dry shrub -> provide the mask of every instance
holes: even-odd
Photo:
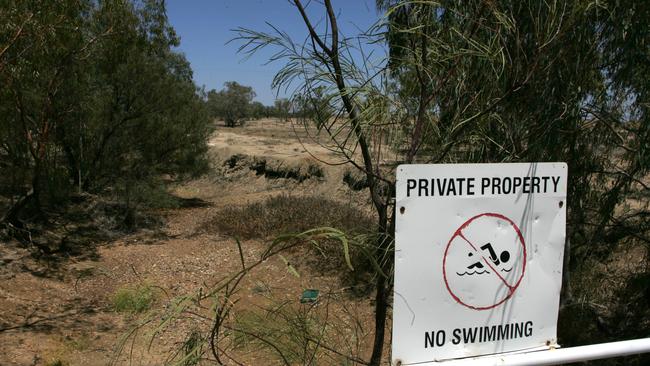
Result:
[[[203,224],[203,231],[216,232],[242,239],[271,239],[284,234],[295,234],[319,227],[331,227],[343,231],[349,237],[356,237],[355,245],[349,247],[349,257],[355,271],[344,270],[347,266],[341,242],[334,239],[320,239],[305,248],[313,253],[302,258],[310,269],[314,269],[322,273],[334,274],[339,276],[344,285],[351,287],[355,295],[364,295],[369,291],[368,281],[373,272],[373,266],[369,257],[374,250],[373,235],[365,235],[374,231],[375,223],[367,214],[353,206],[319,197],[279,195],[260,202],[241,207],[230,207],[223,209],[213,218]]]
[[[204,224],[203,228],[209,232],[219,232],[223,234],[243,239],[262,238],[270,238],[278,235],[302,232],[317,227],[333,227],[350,234],[372,232],[374,225],[373,221],[364,213],[355,207],[319,197],[279,195],[258,203],[253,203],[243,207],[231,207],[225,208],[218,212],[216,216]]]

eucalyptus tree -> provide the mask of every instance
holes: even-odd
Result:
[[[266,115],[266,108],[261,102],[255,101],[250,104],[249,108],[250,112],[250,116],[252,119],[256,119],[258,120],[264,117],[268,117]]]
[[[276,99],[274,102],[276,117],[285,122],[289,120],[290,113],[292,108],[292,104],[291,101],[285,98],[279,98],[281,99]]]
[[[23,188],[23,181],[18,183],[11,195],[18,194],[20,198],[3,217],[14,222],[17,214],[25,207],[30,207],[39,213],[48,179],[53,176],[47,171],[53,168],[51,161],[56,158],[57,151],[52,149],[58,128],[76,111],[77,101],[82,95],[78,87],[85,58],[89,56],[95,38],[87,38],[78,30],[86,27],[87,21],[82,14],[91,7],[87,1],[65,1],[40,4],[9,0],[0,7],[0,12],[3,16],[1,32],[8,37],[2,37],[0,60],[0,88],[1,102],[0,135],[3,151],[11,167],[4,172],[8,175],[18,176],[20,180],[29,179],[28,189]]]
[[[227,127],[234,127],[238,125],[243,125],[246,119],[252,115],[252,107],[251,103],[256,95],[252,87],[242,85],[234,81],[224,82],[224,88],[220,91],[212,90],[207,93],[207,101],[208,107],[213,117],[223,118]]]
[[[648,33],[641,24],[650,13],[647,4],[612,2],[571,1],[547,3],[525,2],[505,2],[464,2],[455,6],[442,1],[433,11],[437,20],[427,23],[446,29],[461,19],[481,19],[482,24],[491,27],[490,18],[485,17],[486,7],[496,9],[511,17],[510,27],[519,37],[513,38],[506,33],[498,40],[505,59],[499,64],[489,64],[480,59],[466,58],[447,71],[449,84],[435,86],[436,93],[430,111],[434,116],[429,127],[428,152],[420,154],[423,161],[568,161],[571,168],[570,199],[570,236],[576,246],[574,254],[583,259],[584,245],[602,241],[604,232],[613,227],[613,210],[626,199],[627,192],[648,189],[642,181],[647,171],[647,82],[647,59],[639,56],[648,52]],[[398,76],[401,86],[409,86],[416,78],[423,41],[417,44],[411,32],[404,36],[389,36],[392,69]],[[417,25],[412,14],[419,14],[420,4],[407,4],[408,11],[396,9],[391,15],[391,27],[404,30]],[[482,114],[481,99],[498,101],[494,108]],[[431,37],[439,40],[447,34],[429,30]],[[491,35],[477,31],[474,38],[486,39]],[[499,77],[486,78],[495,68],[500,71]],[[616,182],[611,189],[602,185],[605,181]],[[551,33],[539,24],[554,25]],[[597,251],[610,252],[607,244]],[[641,233],[647,233],[647,227],[640,225]],[[473,117],[469,124],[462,114]]]
[[[203,141],[207,137],[206,114],[192,79],[192,72],[188,61],[181,55],[170,50],[179,44],[178,37],[168,23],[162,2],[149,1],[139,8],[127,1],[103,2],[92,17],[97,27],[112,29],[114,34],[102,39],[92,61],[94,73],[89,99],[92,106],[84,123],[83,130],[85,145],[83,163],[85,167],[84,184],[85,189],[98,190],[126,176],[145,178],[162,171],[169,173],[181,167],[175,159],[190,152],[199,156],[205,148]],[[71,151],[70,161],[81,158],[81,152],[76,150],[73,144],[67,144]],[[75,131],[67,131],[72,140],[76,139]]]
[[[316,127],[319,128],[330,121],[335,110],[329,105],[334,96],[325,94],[325,88],[321,86],[308,91],[308,94],[301,94],[293,96],[294,112],[298,117],[303,118],[303,123],[308,123],[313,122]]]
[[[390,25],[387,39],[390,49],[389,65],[400,86],[399,96],[414,122],[406,126],[407,134],[424,137],[420,146],[410,145],[409,152],[417,147],[416,161],[437,162],[566,161],[570,167],[569,186],[568,234],[562,303],[565,310],[576,304],[577,298],[596,293],[591,287],[577,286],[578,296],[573,296],[570,284],[574,273],[584,278],[594,276],[594,265],[609,261],[612,255],[627,247],[646,246],[649,241],[648,205],[638,204],[640,197],[648,197],[648,187],[645,181],[650,165],[648,159],[647,72],[647,60],[649,35],[642,23],[650,14],[647,4],[632,2],[565,1],[561,2],[398,2],[380,2],[389,11]],[[448,46],[465,42],[451,30],[464,22],[472,35],[469,51],[478,44],[492,45],[491,55],[501,53],[503,60],[471,57],[441,59],[436,57],[439,43]],[[636,335],[635,328],[615,325],[608,325],[625,337]],[[647,270],[626,275],[631,284],[647,274]],[[430,118],[421,120],[423,95],[431,99],[424,112]],[[438,72],[438,77],[428,78],[423,71]],[[631,318],[643,317],[643,311],[635,311]],[[627,321],[628,317],[617,320],[608,313],[612,322]],[[438,64],[433,67],[422,67],[433,60]],[[576,342],[575,337],[564,337],[565,341]],[[497,26],[506,20],[504,32]],[[621,304],[611,303],[611,309],[617,309]],[[490,13],[500,15],[492,19]]]
[[[205,166],[203,159],[209,127],[202,98],[192,81],[192,72],[185,58],[171,49],[179,42],[166,17],[164,2],[151,0],[139,2],[116,0],[98,2],[67,0],[44,4],[12,1],[0,4],[2,40],[0,44],[0,114],[0,159],[4,162],[3,171],[14,177],[8,196],[18,198],[3,216],[3,221],[19,226],[31,217],[45,206],[66,199],[71,190],[102,192],[106,186],[126,190],[136,183],[152,182],[159,173],[185,174]]]

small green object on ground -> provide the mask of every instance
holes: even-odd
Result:
[[[312,303],[317,301],[319,293],[319,290],[315,289],[305,289],[302,294],[300,301],[302,303]]]

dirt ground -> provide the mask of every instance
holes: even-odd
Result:
[[[192,321],[180,322],[154,338],[150,346],[151,328],[144,328],[132,344],[130,337],[118,357],[119,342],[145,315],[131,315],[114,311],[112,305],[113,296],[118,289],[130,284],[146,283],[154,286],[157,296],[152,311],[162,311],[169,307],[171,299],[196,292],[239,270],[240,266],[239,254],[233,238],[199,231],[201,224],[212,218],[222,207],[251,203],[279,194],[321,196],[353,204],[363,209],[368,207],[367,191],[353,191],[343,181],[347,166],[325,164],[341,161],[337,156],[312,140],[303,131],[296,134],[289,123],[280,123],[274,120],[260,120],[230,130],[220,126],[208,142],[214,171],[199,179],[174,185],[171,193],[183,198],[199,199],[206,203],[195,207],[164,210],[158,213],[164,217],[164,227],[158,231],[143,231],[100,243],[95,256],[85,259],[63,258],[53,266],[32,257],[27,249],[2,245],[0,253],[0,365],[54,365],[57,360],[64,365],[105,365],[109,364],[158,365],[165,363],[173,350],[178,349],[194,326]],[[323,293],[341,293],[340,281],[328,275],[311,273],[302,252],[296,251],[287,258],[300,272],[299,278],[288,271],[286,263],[277,258],[267,260],[246,278],[238,296],[250,304],[261,304],[271,297],[276,301],[297,302],[303,289],[316,287]],[[298,179],[270,177],[255,171],[224,162],[233,156],[243,159],[265,159],[267,169],[294,167],[302,172],[309,164],[321,168],[323,175]],[[372,307],[370,295],[355,298],[345,297],[336,306],[344,306],[347,314],[352,314],[360,329],[371,330]],[[261,239],[242,242],[245,259],[252,262],[268,247]],[[275,360],[252,350],[242,350],[236,355],[248,364],[275,364]],[[368,332],[354,333],[359,351],[366,358],[371,340]]]

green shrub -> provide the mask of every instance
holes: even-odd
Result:
[[[205,343],[205,339],[202,338],[201,334],[198,330],[194,329],[189,333],[187,338],[183,343],[181,356],[183,356],[178,365],[185,366],[193,366],[198,364],[203,354],[203,347]]]
[[[138,313],[143,312],[151,308],[155,299],[155,294],[151,285],[147,284],[140,284],[132,287],[131,285],[119,288],[115,293],[113,297],[113,307],[115,311],[119,312]]]

